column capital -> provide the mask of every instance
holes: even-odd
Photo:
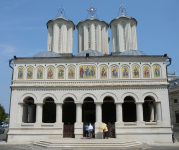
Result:
[[[93,102],[96,104],[103,104],[103,102]]]
[[[143,104],[145,102],[135,102],[135,104]]]
[[[44,105],[44,103],[42,102],[37,102],[33,104],[40,105]]]
[[[59,104],[63,105],[65,103],[61,102],[56,102],[55,104],[59,105],[57,104]]]
[[[73,102],[77,105],[83,104],[83,102],[77,102],[79,101],[75,102]]]
[[[115,102],[115,104],[123,104],[125,102]]]

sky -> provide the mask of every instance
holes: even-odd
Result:
[[[31,57],[39,52],[46,51],[47,47],[47,29],[46,25],[47,21],[56,17],[58,13],[57,9],[62,5],[65,9],[66,18],[72,20],[75,25],[91,16],[87,14],[87,10],[92,3],[97,10],[95,17],[108,23],[116,17],[117,17],[119,9],[118,8],[121,4],[125,4],[127,14],[137,20],[137,36],[138,50],[142,51],[148,55],[160,55],[167,54],[172,60],[172,64],[168,67],[168,71],[175,72],[179,75],[179,56],[179,9],[178,10],[179,0],[107,0],[37,0],[0,0],[0,103],[5,109],[6,113],[9,113],[10,93],[10,89],[12,74],[12,69],[9,67],[8,60],[13,58],[14,54],[18,57]],[[77,54],[77,29],[75,29],[73,33],[73,55]],[[109,47],[109,51],[112,52],[112,45],[110,40]],[[109,37],[111,38],[111,32],[109,27],[108,32]]]

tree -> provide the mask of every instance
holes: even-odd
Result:
[[[2,124],[2,122],[6,119],[7,115],[6,116],[5,110],[3,106],[2,107],[0,103],[0,124]]]

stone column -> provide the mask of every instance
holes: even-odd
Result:
[[[102,25],[98,24],[97,29],[98,33],[97,31],[97,51],[102,52],[101,47],[101,26]]]
[[[135,23],[132,27],[132,39],[133,47],[132,45],[133,49],[133,50],[137,50],[138,49],[137,46],[137,36],[136,29],[136,25]]]
[[[91,24],[91,31],[90,29],[91,35],[91,41],[90,39],[91,43],[91,50],[95,50],[95,28],[94,24],[95,23]]]
[[[58,52],[59,42],[59,28],[57,24],[55,22],[53,25],[53,52],[58,53],[59,51]]]
[[[76,122],[74,126],[74,130],[75,138],[79,139],[83,137],[83,129],[82,114],[82,103],[76,103]]]
[[[62,42],[61,45],[62,43],[62,48],[61,53],[67,53],[67,26],[64,24],[63,23],[61,30],[62,35],[61,33]]]
[[[154,106],[153,105],[149,105],[150,111],[150,122],[154,121]]]
[[[67,31],[67,35],[68,39],[67,37],[67,44],[66,42],[67,46],[67,53],[72,53],[73,41],[73,28],[70,26]]]
[[[131,37],[131,26],[129,21],[127,25],[126,36],[126,50],[131,50],[132,48],[133,42],[132,44]]]
[[[30,107],[29,105],[29,123],[34,123],[35,121],[35,105],[31,105]]]
[[[116,105],[116,115],[115,130],[116,138],[120,138],[120,134],[121,130],[120,127],[123,126],[124,126],[123,117],[123,113],[122,106],[123,102],[117,102]]]
[[[82,27],[80,25],[78,28],[78,53],[82,51]]]
[[[96,115],[95,130],[95,138],[98,139],[102,139],[103,137],[103,131],[98,129],[99,126],[102,122],[102,102],[98,102],[97,104],[96,102]]]
[[[84,32],[84,50],[88,50],[88,30],[86,25],[83,26]]]
[[[137,102],[135,103],[136,105],[136,111],[137,125],[141,126],[139,125],[145,125],[145,122],[143,120],[143,102]]]
[[[112,51],[115,52],[116,52],[116,32],[118,31],[115,31],[115,27],[114,24],[111,28],[112,32],[111,30],[112,38]]]
[[[42,123],[42,119],[43,109],[43,103],[37,103],[36,106],[36,123]]]
[[[22,123],[22,118],[23,114],[22,116],[23,112],[23,103],[19,103],[18,106],[18,117],[17,117],[18,119],[18,123]]]
[[[62,121],[62,117],[63,113],[62,115],[63,106],[62,108],[63,104],[64,103],[56,103],[56,124],[55,122],[54,127],[58,127],[58,129],[59,127],[58,132],[61,137],[62,139],[63,137],[63,127],[64,123]]]
[[[54,24],[50,23],[48,25],[48,34],[47,47],[47,51],[52,51],[52,43],[53,29],[53,25]]]
[[[108,27],[106,27],[106,54],[109,54],[109,48],[108,35]]]
[[[156,102],[156,110],[157,118],[157,122],[161,122],[162,121],[161,112],[161,103],[160,102]]]
[[[117,26],[117,30],[118,42],[117,40],[119,47],[119,52],[124,52],[125,51],[124,44],[125,40],[124,42],[124,33],[125,29],[123,28],[123,24],[121,23],[120,22]]]
[[[23,107],[23,121],[24,123],[28,123],[28,105],[24,104]]]

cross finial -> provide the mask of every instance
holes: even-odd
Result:
[[[66,10],[64,8],[61,4],[61,7],[59,7],[58,11],[60,11],[60,15],[62,15],[62,12]]]
[[[122,3],[119,8],[118,6],[120,12],[120,8],[123,15],[124,13],[124,11],[126,8]]]
[[[91,16],[92,18],[95,13],[96,13],[97,9],[93,7],[92,3],[91,6],[90,4],[91,8],[87,9],[88,13],[92,15]]]

